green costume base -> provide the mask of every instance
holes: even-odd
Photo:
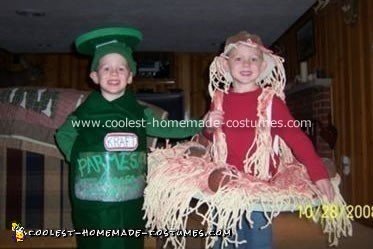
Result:
[[[182,138],[190,136],[200,131],[199,127],[184,128],[180,127],[153,127],[151,122],[154,117],[151,111],[144,106],[139,105],[131,92],[127,90],[122,97],[112,101],[105,100],[99,92],[92,92],[83,104],[72,114],[58,131],[56,135],[57,144],[71,164],[70,175],[70,191],[74,226],[77,231],[84,229],[120,229],[145,230],[142,207],[143,203],[143,192],[147,170],[146,159],[146,135],[168,138]],[[141,249],[145,246],[143,236],[138,238],[132,237],[87,237],[77,236],[78,248],[83,249],[102,248]],[[119,134],[124,132],[137,135],[138,145],[134,151],[108,151],[103,144],[108,134]],[[73,127],[72,121],[92,120],[99,121],[103,124],[108,120],[127,120],[136,121],[146,119],[146,127],[120,127],[116,128],[106,127]]]
[[[119,229],[145,229],[144,225],[142,208],[143,202],[142,194],[144,185],[146,170],[146,159],[136,163],[136,167],[130,167],[129,155],[137,153],[146,153],[146,133],[144,127],[131,128],[93,127],[78,128],[78,135],[72,149],[71,156],[71,162],[72,168],[70,176],[70,184],[74,227],[79,231],[85,229],[92,230]],[[134,97],[130,92],[126,91],[125,95],[111,102],[104,99],[100,93],[94,91],[86,100],[73,114],[79,120],[98,120],[103,123],[108,120],[139,120],[144,118],[144,107],[139,105]],[[139,249],[143,248],[144,238],[120,237],[113,237],[107,238],[103,236],[87,237],[80,236],[77,240],[79,249],[92,248],[107,249],[118,248]],[[113,151],[107,152],[104,146],[105,136],[109,133],[115,134],[119,132],[128,132],[138,135],[138,147],[132,152]],[[138,177],[142,179],[142,183],[132,184],[138,197],[131,195],[130,199],[115,198],[116,193],[128,188],[132,182],[125,180],[127,176]],[[124,153],[127,155],[127,160],[120,161],[112,159]],[[107,202],[105,195],[114,196]],[[108,189],[113,188],[103,195],[103,191]],[[114,187],[109,185],[114,182]]]
[[[82,205],[79,207],[74,207],[73,218],[74,225],[76,230],[91,229],[120,229],[120,233],[122,229],[133,229],[131,230],[141,229],[143,232],[145,223],[142,219],[144,214],[142,210],[143,198],[133,200],[120,203],[111,204],[109,203],[102,203],[96,208],[86,208]],[[136,237],[119,237],[121,236],[111,237],[98,236],[89,237],[77,236],[77,242],[78,248],[105,249],[131,249],[144,248],[144,236]]]

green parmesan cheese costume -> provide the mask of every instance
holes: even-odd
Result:
[[[124,95],[112,101],[108,101],[97,91],[92,92],[78,109],[70,115],[64,124],[57,131],[56,138],[58,146],[71,164],[70,175],[70,191],[72,203],[72,210],[73,222],[76,230],[89,229],[119,229],[121,234],[122,229],[144,229],[143,213],[142,209],[143,203],[143,194],[147,170],[146,151],[146,135],[168,138],[182,138],[191,136],[200,131],[198,127],[187,128],[171,127],[152,127],[154,116],[150,109],[139,104],[134,96],[130,91],[126,90]],[[144,241],[142,236],[138,237],[90,237],[77,236],[78,248],[107,248],[136,249],[144,247]],[[107,36],[111,33],[110,40],[117,33],[121,34],[128,33],[128,29],[120,28],[109,28],[95,33],[89,40],[95,39],[100,36],[100,42],[106,41],[100,35]],[[132,127],[122,127],[114,128],[106,125],[106,121],[123,120],[132,121],[139,124]],[[72,123],[77,121],[81,122],[88,121],[94,121],[100,125],[74,127]],[[131,53],[127,46],[126,53],[121,53],[130,65],[135,65]],[[109,53],[116,52],[115,48],[118,44],[113,47],[104,49]],[[106,55],[102,52],[100,57]]]

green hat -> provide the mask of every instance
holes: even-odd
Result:
[[[107,28],[96,29],[87,33],[81,35],[76,39],[75,44],[78,52],[84,54],[89,55],[93,55],[93,58],[91,66],[91,71],[96,71],[99,64],[100,59],[107,54],[112,53],[117,53],[121,55],[126,59],[131,70],[135,75],[136,71],[136,63],[133,58],[132,53],[133,50],[142,39],[142,34],[138,29],[130,28],[111,27]]]

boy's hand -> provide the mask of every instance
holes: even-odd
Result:
[[[331,183],[329,179],[323,179],[316,181],[315,184],[322,193],[327,196],[327,197],[329,201],[333,201],[335,195],[334,190]]]

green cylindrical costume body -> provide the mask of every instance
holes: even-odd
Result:
[[[113,128],[108,126],[116,125],[120,121],[136,121],[144,119],[144,107],[140,106],[132,94],[127,91],[122,97],[110,102],[106,100],[97,92],[91,93],[85,102],[73,114],[81,123],[96,121],[100,122],[99,127],[94,127],[91,122],[90,127],[78,127],[78,135],[71,152],[70,185],[74,226],[76,230],[89,229],[117,229],[121,231],[125,229],[144,229],[144,225],[142,208],[143,202],[143,190],[145,186],[146,162],[146,134],[145,127],[121,127]],[[111,248],[132,249],[143,248],[144,244],[143,235],[137,238],[131,237],[88,237],[78,236],[77,240],[79,248]]]
[[[56,140],[59,148],[71,165],[70,172],[70,189],[72,208],[72,212],[74,228],[78,231],[85,229],[112,229],[116,230],[129,229],[133,230],[138,229],[144,230],[144,224],[142,208],[143,204],[143,192],[145,185],[145,178],[147,170],[146,155],[146,135],[167,138],[185,138],[200,132],[200,127],[171,126],[167,127],[158,126],[154,120],[159,121],[154,115],[150,109],[139,104],[131,92],[127,90],[122,97],[108,102],[99,92],[93,91],[78,109],[68,117],[64,124],[59,128],[56,134]],[[82,249],[101,248],[141,249],[145,246],[143,236],[137,238],[133,237],[113,237],[97,236],[89,237],[77,236],[78,248]]]

